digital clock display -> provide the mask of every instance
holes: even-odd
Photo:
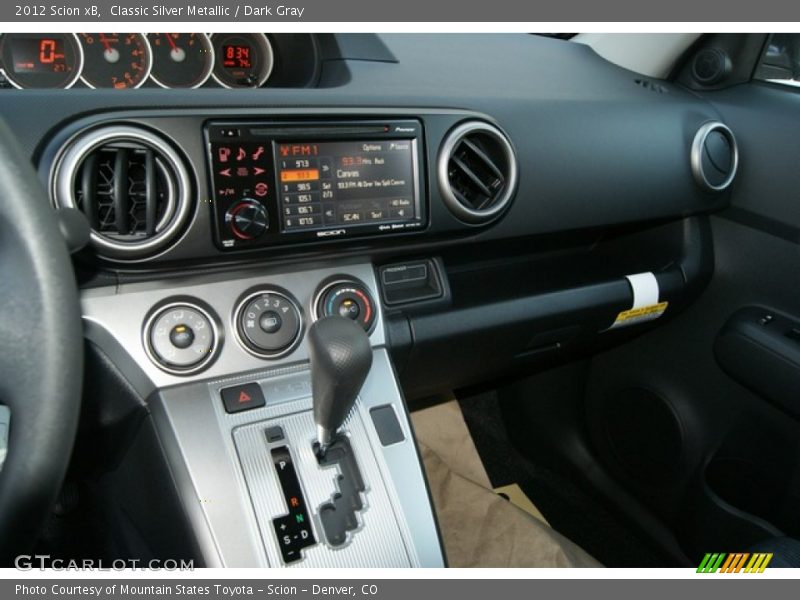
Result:
[[[230,88],[250,88],[262,86],[268,79],[272,70],[274,58],[271,44],[265,34],[249,33],[220,33],[211,35],[211,41],[215,57],[214,67],[212,75],[222,86]]]
[[[252,48],[248,45],[227,45],[223,47],[223,64],[226,68],[233,69],[248,69],[252,68]]]

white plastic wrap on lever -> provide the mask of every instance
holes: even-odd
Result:
[[[660,291],[657,277],[651,272],[646,272],[626,276],[633,293],[633,303],[630,309],[620,312],[609,329],[613,329],[642,323],[654,320],[662,316],[668,306],[668,302],[659,302]]]
[[[659,299],[659,287],[657,279],[652,272],[647,272],[625,276],[632,289],[634,299],[632,309],[640,308],[651,305],[657,304]]]

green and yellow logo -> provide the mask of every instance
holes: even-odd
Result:
[[[699,573],[763,573],[773,557],[773,553],[706,553],[696,572]]]

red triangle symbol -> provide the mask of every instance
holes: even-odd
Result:
[[[239,395],[238,402],[240,403],[244,403],[248,402],[252,399],[251,398],[245,391],[241,391]]]

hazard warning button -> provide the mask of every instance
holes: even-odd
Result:
[[[249,383],[225,388],[220,391],[226,412],[233,413],[265,406],[266,402],[261,388],[258,383]]]

